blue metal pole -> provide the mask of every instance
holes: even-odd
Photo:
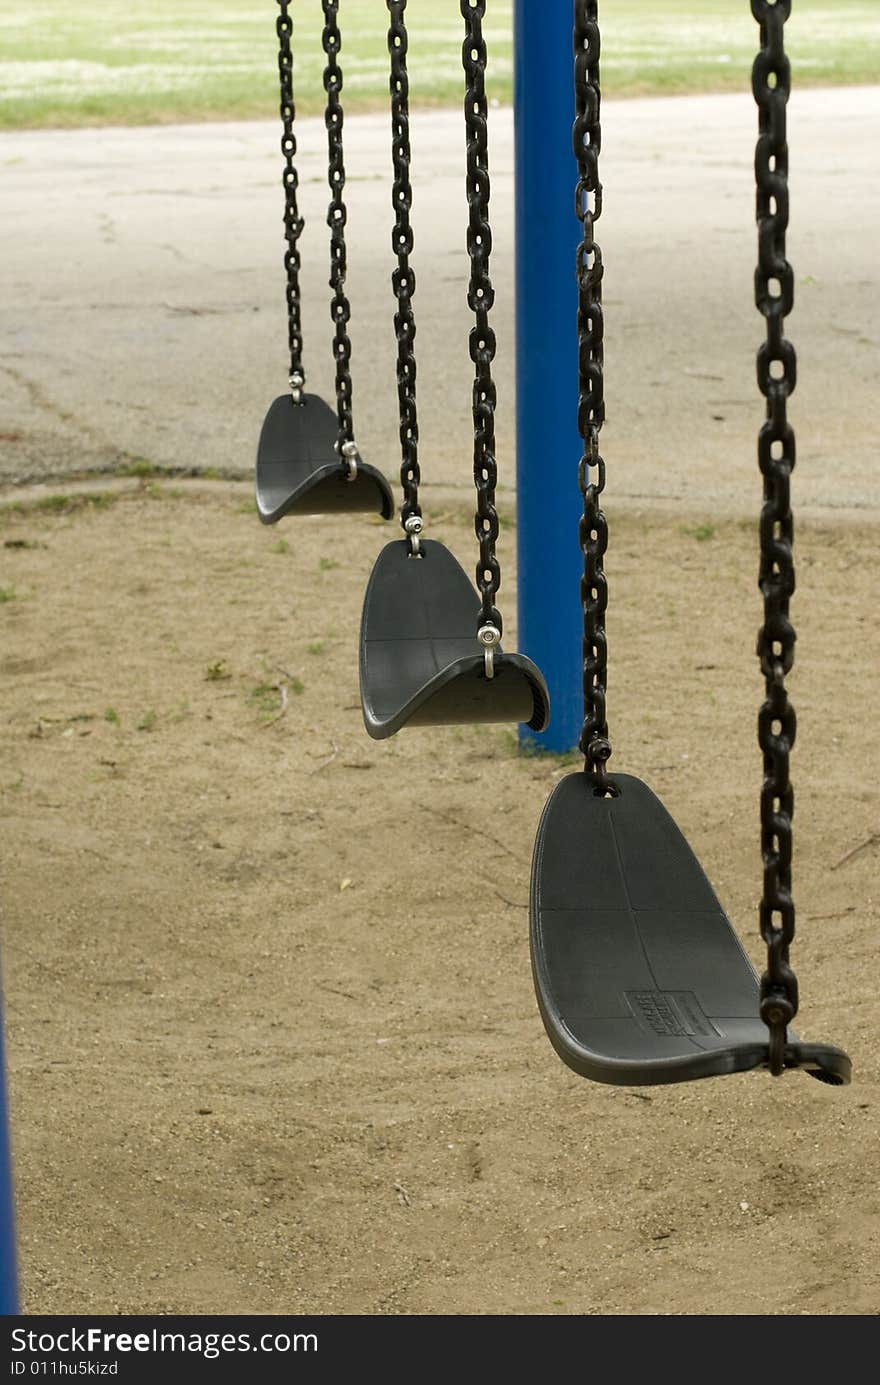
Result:
[[[551,725],[540,736],[521,725],[520,739],[559,753],[576,746],[582,722],[582,616],[579,591],[583,565],[578,539],[578,523],[582,507],[576,472],[583,447],[577,430],[577,291],[575,267],[580,231],[573,200],[577,176],[571,133],[574,116],[571,0],[514,0],[514,62],[516,273],[517,519],[519,649],[535,661],[546,677],[551,699]]]
[[[2,1022],[2,1006],[0,1006],[0,1315],[12,1315],[18,1313],[17,1278],[12,1183],[5,1080]]]

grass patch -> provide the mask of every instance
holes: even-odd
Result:
[[[0,513],[23,515],[31,515],[35,513],[58,516],[63,516],[88,509],[106,510],[116,503],[117,496],[108,492],[90,492],[76,495],[64,494],[54,494],[26,501],[17,501],[2,505]]]
[[[156,480],[147,480],[143,486],[143,493],[149,498],[155,500],[177,500],[183,498],[186,493],[179,487],[163,486]]]
[[[155,728],[157,723],[157,715],[154,709],[148,709],[137,723],[137,730],[140,731],[152,732]]]
[[[262,681],[254,686],[248,696],[248,701],[257,711],[261,721],[273,720],[284,711],[286,706],[286,698],[285,693],[302,694],[304,690],[304,684],[299,677],[285,674],[283,680],[276,682]]]
[[[187,696],[182,697],[174,714],[173,721],[179,723],[189,718],[192,714],[191,705]]]
[[[74,506],[74,497],[64,494],[55,494],[46,497],[42,497],[33,502],[31,507],[41,513],[48,513],[52,514],[65,513]]]
[[[685,536],[693,538],[699,542],[704,542],[713,539],[716,535],[716,529],[714,525],[710,523],[704,523],[699,525],[689,526],[682,526],[679,532]]]
[[[117,470],[117,474],[124,477],[147,478],[159,476],[164,474],[163,468],[145,458],[136,457],[120,466]]]
[[[278,714],[282,705],[282,701],[280,689],[277,685],[263,682],[255,686],[249,695],[249,701],[256,709],[261,719],[267,719]]]
[[[225,660],[221,659],[210,664],[207,668],[205,676],[207,681],[222,681],[230,679],[232,675],[228,669]]]
[[[15,586],[11,585],[7,587],[0,587],[0,604],[4,604],[9,603],[18,599]]]
[[[121,725],[121,719],[118,712],[112,707],[107,707],[104,713],[104,720],[110,724],[117,726]]]
[[[18,6],[14,22],[0,23],[0,127],[78,126],[264,117],[277,119],[278,87],[274,4],[259,6],[248,0],[153,0],[149,6],[132,6],[123,0],[45,0],[38,6]],[[757,27],[744,0],[666,0],[618,0],[603,9],[603,91],[608,97],[704,91],[749,90],[749,72],[757,44]],[[799,0],[786,36],[797,84],[874,82],[880,69],[880,6],[873,0]],[[411,99],[414,107],[459,106],[462,96],[461,46],[464,24],[454,0],[419,0],[408,12]],[[340,19],[345,110],[352,113],[386,107],[388,85],[387,10],[380,0],[346,0]],[[323,111],[321,15],[317,3],[294,7],[294,85],[297,113],[314,115]],[[513,96],[512,0],[492,0],[483,28],[489,55],[487,89],[490,100],[507,104]]]

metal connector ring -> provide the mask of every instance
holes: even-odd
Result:
[[[485,672],[487,679],[491,679],[495,677],[494,658],[495,647],[500,643],[500,632],[492,623],[486,623],[477,630],[477,639],[484,648]]]
[[[410,515],[407,519],[404,526],[405,530],[410,542],[410,552],[409,557],[421,557],[420,542],[419,537],[424,527],[421,515]]]
[[[353,440],[344,442],[342,448],[342,456],[347,465],[348,469],[347,481],[352,482],[356,480],[358,472],[357,469],[358,449],[355,442]]]

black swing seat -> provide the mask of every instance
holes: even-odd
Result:
[[[420,556],[411,557],[407,540],[387,544],[377,559],[365,595],[361,629],[360,684],[364,722],[370,737],[384,740],[406,725],[464,724],[498,722],[524,722],[538,732],[546,727],[549,716],[549,697],[544,679],[535,665],[523,655],[502,653],[496,645],[493,678],[486,677],[484,654],[476,638],[480,605],[476,590],[451,552],[438,541],[422,541]]]
[[[305,394],[297,405],[289,394],[277,398],[270,407],[261,430],[256,463],[256,500],[259,517],[264,524],[271,524],[288,514],[322,514],[339,512],[373,512],[388,520],[394,513],[393,495],[386,480],[378,470],[358,459],[356,479],[349,481],[336,447],[338,432],[337,415],[324,400],[314,394]]]
[[[537,833],[531,885],[531,945],[533,974],[540,1011],[550,1040],[562,1060],[582,1076],[598,1082],[625,1085],[672,1083],[768,1066],[768,1031],[759,1017],[759,980],[697,859],[664,806],[645,784],[630,775],[614,775],[618,798],[597,798],[587,773],[566,775],[550,796]],[[834,1085],[849,1083],[851,1064],[846,1054],[833,1046],[799,1042],[789,1029],[784,1063]]]

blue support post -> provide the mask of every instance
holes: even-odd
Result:
[[[12,1183],[6,1095],[2,1021],[2,1006],[0,1006],[0,1315],[12,1315],[18,1313],[17,1278]]]
[[[576,475],[583,447],[577,430],[577,311],[576,252],[581,233],[573,199],[578,174],[571,136],[574,114],[571,0],[514,0],[514,54],[516,293],[518,648],[536,662],[546,678],[551,698],[551,725],[542,735],[520,726],[520,738],[554,752],[566,752],[577,745],[582,722],[582,615],[579,592],[583,563],[578,540],[578,521],[583,508]]]

